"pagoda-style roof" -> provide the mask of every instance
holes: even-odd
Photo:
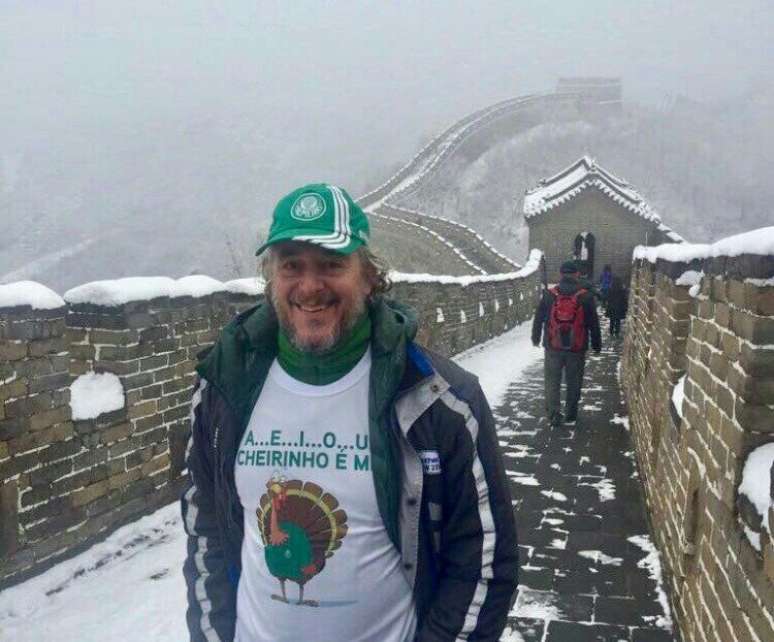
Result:
[[[544,213],[570,200],[587,188],[595,187],[619,204],[645,218],[656,222],[660,222],[660,217],[642,197],[642,196],[625,181],[617,177],[597,164],[595,160],[587,156],[583,156],[579,160],[555,175],[541,180],[536,188],[528,190],[525,195],[523,211],[526,219]]]
[[[586,189],[595,188],[626,209],[653,223],[673,241],[682,242],[682,237],[663,224],[659,215],[629,183],[598,165],[594,159],[588,156],[583,156],[579,160],[555,175],[541,180],[536,188],[527,190],[524,199],[523,212],[526,220],[545,213],[577,196]]]

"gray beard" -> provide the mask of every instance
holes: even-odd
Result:
[[[366,304],[365,300],[359,301],[344,317],[339,325],[333,328],[327,336],[310,341],[305,341],[298,336],[295,328],[284,314],[282,308],[278,305],[276,297],[272,289],[268,288],[268,298],[277,316],[280,327],[296,349],[314,355],[319,355],[328,351],[336,345],[343,337],[347,336],[354,327],[361,316],[365,312]]]

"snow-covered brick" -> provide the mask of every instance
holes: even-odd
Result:
[[[192,275],[178,279],[175,283],[175,287],[170,296],[190,296],[196,298],[210,295],[216,292],[226,291],[224,284],[208,276],[202,275]]]
[[[711,245],[711,257],[732,257],[744,254],[765,255],[774,255],[774,226],[770,226],[750,231],[722,239]]]
[[[107,306],[116,306],[137,300],[146,300],[169,295],[174,287],[174,280],[168,277],[129,277],[113,280],[105,280],[90,282],[68,290],[63,297],[70,304],[86,303]]]
[[[681,274],[675,282],[676,285],[681,286],[692,286],[700,284],[701,280],[704,275],[704,271],[688,270]]]
[[[682,407],[683,409],[684,389],[686,375],[683,375],[674,386],[672,393],[672,401],[678,415],[682,418],[683,414]]]
[[[484,317],[485,315],[485,310],[483,305],[480,301],[478,305],[479,317]]]
[[[739,493],[746,496],[761,517],[763,529],[769,530],[768,517],[768,511],[772,503],[770,484],[770,473],[774,460],[774,442],[763,445],[750,452],[745,463],[739,488]]]
[[[77,420],[93,419],[103,413],[114,411],[124,407],[125,403],[123,388],[119,378],[111,373],[99,373],[90,372],[76,378],[70,387],[71,397],[70,403],[72,410],[72,419]]]
[[[464,310],[460,310],[460,322],[464,324],[467,320],[466,314],[465,314]]]
[[[652,247],[638,246],[634,249],[633,260],[644,259],[652,263],[660,259],[672,262],[689,262],[708,258],[723,257],[735,257],[743,254],[764,255],[774,255],[774,226],[761,228],[722,239],[712,244],[676,244],[670,243]]]
[[[259,277],[249,277],[251,278],[246,278],[231,280],[224,283],[224,285],[227,291],[238,294],[244,294],[252,296],[256,296],[264,292],[265,287],[265,283],[263,279]]]
[[[494,306],[495,312],[498,312],[500,309],[500,305],[498,300],[496,298],[494,301]]]
[[[488,283],[509,281],[526,277],[535,272],[539,265],[539,257],[536,265],[535,261],[528,261],[523,268],[514,272],[489,275],[461,276],[439,275],[424,273],[406,273],[395,271],[389,271],[389,279],[395,283],[423,283],[454,284],[464,287],[480,283]],[[538,249],[531,252],[537,252],[538,257],[543,256]]]
[[[65,301],[56,293],[42,284],[32,281],[20,281],[0,286],[0,308],[7,308],[21,306],[30,306],[34,309],[53,309],[61,307],[65,305]]]
[[[445,319],[442,308],[437,306],[436,311],[436,322],[438,323],[442,323],[446,320]]]
[[[206,296],[215,292],[228,290],[224,284],[204,275],[192,275],[176,280],[166,277],[130,277],[112,280],[95,281],[78,286],[66,292],[64,296],[65,301],[72,304],[85,303],[106,306],[118,306],[133,301],[149,300],[160,297],[175,297],[186,296],[199,297]]]
[[[644,259],[651,263],[655,263],[660,259],[672,262],[682,262],[689,263],[694,260],[707,258],[710,246],[706,244],[686,244],[669,243],[656,246],[636,246],[633,252],[633,260]]]

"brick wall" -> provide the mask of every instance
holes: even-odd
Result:
[[[460,256],[452,251],[442,238],[433,234],[426,228],[409,224],[402,220],[374,213],[370,216],[372,237],[371,246],[375,252],[386,259],[390,265],[400,265],[402,270],[413,273],[426,272],[430,269],[435,273],[458,276],[478,274],[474,267]]]
[[[774,634],[774,542],[755,517],[754,510],[737,492],[746,456],[757,446],[774,440],[774,284],[753,280],[774,277],[774,256],[743,256],[735,258],[700,259],[691,263],[634,261],[631,282],[630,312],[624,345],[622,378],[630,413],[630,422],[654,535],[665,562],[676,616],[684,641],[770,640]],[[689,287],[675,283],[687,269],[704,270],[699,293],[689,294]],[[685,398],[680,410],[671,405],[673,387],[685,374]],[[744,525],[761,535],[762,551],[756,551],[743,531]],[[774,529],[774,512],[764,517]]]
[[[253,304],[251,296],[217,292],[204,298],[164,297],[112,307],[77,304],[43,312],[24,307],[0,309],[0,563],[0,587],[16,582],[89,545],[117,527],[177,498],[183,480],[184,454],[188,433],[189,399],[196,353],[214,341],[223,325],[239,311]],[[418,341],[443,353],[454,354],[492,337],[531,317],[540,291],[540,270],[523,277],[462,283],[396,283],[393,296],[418,308],[421,318]],[[88,420],[72,420],[69,384],[79,375],[92,371],[114,373],[121,380],[126,407]]]
[[[483,242],[482,238],[471,229],[458,223],[433,216],[428,216],[421,213],[392,205],[384,204],[377,210],[380,214],[401,219],[421,225],[435,231],[461,251],[469,260],[490,274],[497,274],[518,269],[517,265],[497,252],[490,246]],[[467,273],[471,273],[469,266]]]
[[[647,220],[625,209],[595,188],[588,188],[575,197],[545,213],[528,218],[530,248],[537,248],[544,252],[549,279],[555,279],[561,263],[572,256],[576,236],[584,231],[592,232],[595,239],[594,277],[598,278],[605,264],[611,264],[613,273],[619,275],[626,281],[630,278],[632,252],[637,245],[656,245],[668,241],[657,228],[659,224]]]

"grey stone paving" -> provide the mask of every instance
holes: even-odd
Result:
[[[512,385],[502,405],[495,409],[500,440],[512,486],[520,549],[520,587],[502,640],[533,642],[583,642],[590,641],[665,642],[679,639],[671,631],[669,617],[659,600],[657,584],[642,561],[647,552],[627,539],[636,536],[648,536],[644,499],[638,478],[631,439],[623,418],[627,415],[616,375],[621,339],[606,343],[600,356],[589,353],[577,426],[550,427],[544,417],[543,360],[528,370],[523,381]]]

